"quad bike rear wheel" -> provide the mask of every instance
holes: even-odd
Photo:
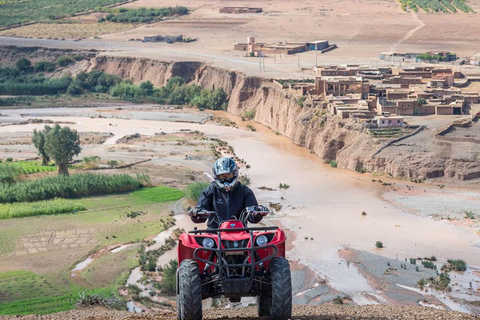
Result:
[[[181,262],[179,269],[179,297],[178,299],[180,303],[180,316],[181,320],[202,320],[202,294],[200,274],[197,262],[190,259],[188,259]]]
[[[272,320],[286,320],[291,318],[292,308],[292,296],[291,273],[289,263],[287,259],[283,257],[277,257],[272,259],[269,265],[269,270],[271,278],[271,294],[270,315]]]

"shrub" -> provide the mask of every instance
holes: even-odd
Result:
[[[427,283],[428,282],[424,279],[420,279],[419,281],[418,279],[417,285],[422,289],[424,288]]]
[[[74,63],[74,61],[72,57],[68,55],[65,55],[58,58],[57,63],[60,66],[65,67],[73,63]]]
[[[177,258],[173,260],[170,260],[168,264],[162,268],[163,272],[162,279],[160,287],[163,292],[169,294],[175,294],[176,290],[176,272],[178,264]]]
[[[337,297],[333,299],[334,304],[344,304],[343,299],[343,298],[337,295]]]
[[[252,109],[248,111],[246,111],[244,112],[243,117],[249,120],[253,119],[254,118],[256,113],[256,109]]]
[[[75,302],[75,307],[89,307],[93,306],[98,305],[114,309],[122,310],[125,309],[125,303],[119,300],[112,295],[110,296],[98,293],[91,293],[86,291],[82,291],[84,292],[79,293],[79,298]]]
[[[199,197],[201,193],[205,188],[209,186],[209,183],[203,182],[193,182],[188,185],[185,192],[185,195],[188,200],[195,202],[197,202]]]
[[[427,268],[434,270],[437,270],[437,268],[435,264],[430,261],[423,261],[421,262],[424,267]]]
[[[442,266],[441,270],[445,272],[456,271],[466,271],[467,265],[465,261],[461,260],[456,260],[448,259],[446,264]]]
[[[427,104],[427,103],[426,99],[422,98],[418,98],[417,101],[421,104]]]
[[[302,108],[303,108],[305,100],[306,100],[306,96],[302,96],[298,99],[297,100],[297,105]]]
[[[380,241],[376,241],[375,246],[378,248],[383,248],[383,243]]]
[[[251,182],[249,177],[246,175],[242,174],[238,177],[238,181],[243,184],[246,185],[250,185]]]
[[[286,184],[280,183],[279,186],[280,189],[286,189],[290,188],[290,186]]]
[[[329,163],[331,167],[336,168],[338,165],[336,161],[337,160],[331,160]]]
[[[55,63],[48,61],[39,61],[34,64],[34,71],[37,72],[51,72],[55,71]]]
[[[117,160],[109,160],[108,162],[107,160],[107,165],[111,167],[112,168],[113,168],[119,164]]]
[[[76,54],[71,57],[76,61],[80,61],[84,59],[85,58],[84,55],[80,54]]]
[[[20,58],[22,59],[17,60],[15,64],[16,68],[21,71],[26,72],[31,72],[33,69],[31,65],[31,61],[25,58]]]
[[[465,217],[465,218],[470,219],[475,219],[475,216],[473,212],[471,211],[464,211]]]
[[[7,157],[5,161],[8,162],[12,162],[13,160],[13,158],[9,157]]]

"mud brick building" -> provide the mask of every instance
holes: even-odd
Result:
[[[224,7],[219,10],[220,14],[221,13],[240,14],[245,13],[259,13],[263,12],[262,8],[244,7]]]

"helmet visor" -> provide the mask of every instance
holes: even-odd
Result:
[[[234,174],[232,173],[224,173],[217,175],[217,179],[221,182],[231,182],[234,178]]]

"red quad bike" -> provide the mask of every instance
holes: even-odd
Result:
[[[292,306],[292,296],[291,275],[289,263],[285,256],[285,233],[277,227],[247,227],[247,221],[250,214],[265,214],[269,212],[264,209],[255,207],[247,207],[242,213],[240,219],[233,219],[222,221],[216,212],[208,211],[200,211],[199,215],[213,215],[212,219],[216,219],[220,227],[216,229],[200,230],[196,229],[180,236],[178,248],[178,257],[179,267],[176,274],[177,316],[178,320],[202,320],[202,299],[225,296],[232,302],[239,302],[242,297],[253,296],[257,297],[258,316],[269,316],[274,320],[285,320],[291,318]]]

